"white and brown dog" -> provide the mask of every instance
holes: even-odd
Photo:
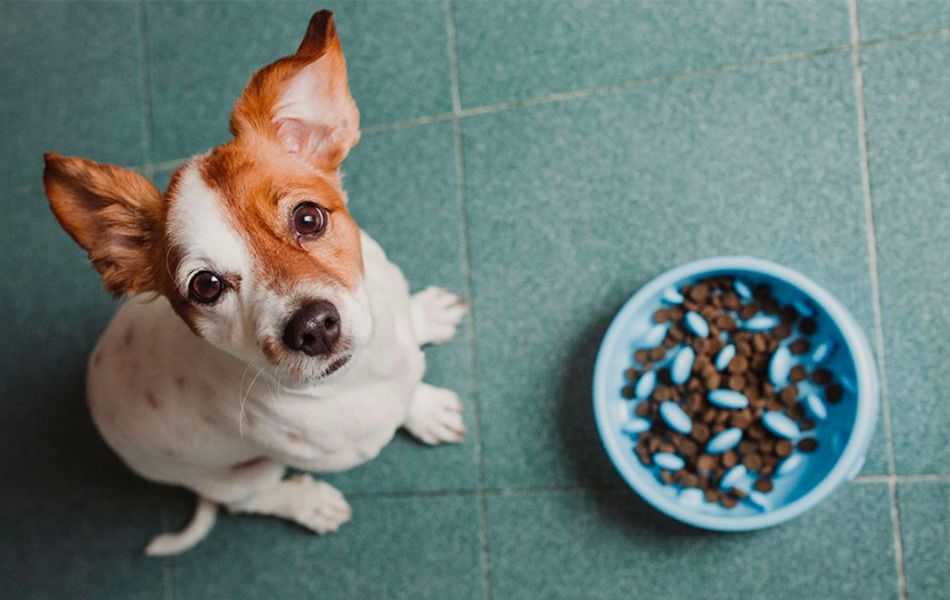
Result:
[[[447,291],[431,287],[410,297],[406,280],[377,243],[359,229],[349,213],[338,167],[360,137],[358,111],[349,91],[344,58],[330,11],[315,13],[297,52],[256,72],[230,115],[233,139],[177,169],[164,196],[147,179],[119,167],[47,154],[44,184],[53,211],[65,230],[85,249],[110,292],[132,296],[117,313],[92,354],[88,375],[88,403],[100,433],[131,469],[149,480],[186,487],[198,494],[196,512],[183,532],[158,535],[145,550],[150,555],[179,553],[200,541],[212,527],[218,504],[231,511],[276,515],[320,533],[334,531],[352,515],[343,494],[328,484],[303,475],[285,478],[287,466],[315,472],[339,472],[373,459],[401,425],[424,443],[460,442],[464,433],[461,405],[455,392],[421,383],[426,364],[419,346],[449,340],[466,311],[465,303]]]

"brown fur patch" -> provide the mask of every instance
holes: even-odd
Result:
[[[88,254],[90,260],[102,277],[106,289],[115,295],[155,291],[155,258],[163,236],[164,215],[161,195],[155,186],[141,175],[114,165],[99,164],[89,160],[48,153],[45,157],[44,185],[53,212],[63,227]]]
[[[338,175],[312,168],[259,137],[242,137],[217,148],[200,161],[201,174],[205,182],[222,201],[225,214],[229,215],[254,255],[257,275],[278,293],[287,293],[300,281],[333,281],[350,290],[357,288],[362,277],[362,258],[358,227],[348,212]],[[329,212],[329,223],[324,233],[315,240],[298,241],[292,229],[291,212],[302,201],[315,202]],[[292,202],[281,202],[290,197]]]

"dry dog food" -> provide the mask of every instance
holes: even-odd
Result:
[[[692,504],[711,502],[733,509],[741,500],[762,509],[768,508],[774,478],[784,477],[802,466],[803,454],[817,451],[819,442],[814,435],[817,425],[828,417],[828,404],[839,403],[854,386],[852,382],[837,382],[829,370],[821,366],[837,349],[832,341],[814,339],[819,329],[814,310],[805,300],[781,306],[767,284],[751,286],[740,280],[721,275],[663,293],[664,307],[654,312],[653,323],[634,355],[635,364],[624,372],[628,383],[622,390],[623,397],[634,403],[623,429],[636,442],[634,451],[643,464],[656,470],[662,482],[679,487],[681,501]]]

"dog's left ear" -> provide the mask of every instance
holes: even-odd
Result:
[[[231,117],[231,130],[236,135],[262,134],[279,142],[287,152],[300,156],[320,168],[336,169],[359,140],[359,113],[349,90],[345,61],[331,11],[323,10],[313,14],[303,40],[295,54],[278,60],[255,74],[237,102]]]

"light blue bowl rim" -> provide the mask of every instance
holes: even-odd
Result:
[[[879,408],[879,384],[873,355],[866,337],[854,318],[834,297],[815,282],[796,271],[773,262],[746,256],[723,256],[692,261],[669,270],[649,282],[628,300],[613,319],[601,343],[594,369],[593,390],[595,418],[600,437],[611,460],[628,484],[643,498],[657,509],[675,519],[700,528],[722,531],[743,531],[765,528],[790,520],[818,504],[840,485],[855,475],[854,471],[862,465],[873,435]],[[631,451],[621,446],[619,434],[611,431],[607,414],[607,401],[617,392],[608,388],[605,360],[606,349],[621,343],[626,336],[621,325],[628,313],[656,294],[685,279],[712,272],[725,270],[746,271],[775,277],[797,288],[823,309],[838,327],[853,358],[858,390],[855,422],[848,442],[835,464],[826,476],[808,492],[794,501],[774,510],[757,515],[728,517],[702,514],[659,493],[660,484],[638,472],[623,469],[621,460]]]

